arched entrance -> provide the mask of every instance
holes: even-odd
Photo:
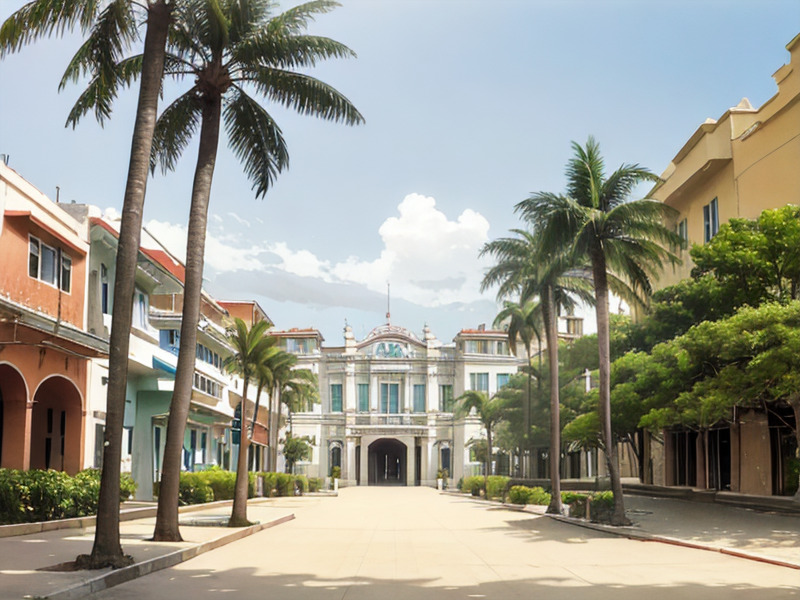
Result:
[[[27,391],[24,379],[17,369],[8,364],[0,364],[0,467],[22,469],[26,468],[25,460],[26,441],[25,437],[26,427]]]
[[[31,429],[30,468],[63,470],[73,474],[80,470],[81,446],[81,399],[78,390],[69,379],[54,375],[41,383],[34,396]]]
[[[371,443],[368,448],[368,485],[407,485],[406,475],[407,471],[406,459],[407,453],[407,445],[397,440],[388,438],[384,438]]]

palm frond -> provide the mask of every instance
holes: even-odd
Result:
[[[289,158],[286,144],[280,129],[268,112],[239,88],[236,88],[224,108],[223,117],[233,153],[243,162],[246,175],[252,182],[256,197],[264,196],[269,188],[273,185],[278,174],[288,167]]]
[[[270,100],[304,115],[308,115],[331,121],[348,125],[355,125],[364,123],[364,118],[351,102],[333,87],[306,74],[265,67],[256,67],[247,71],[244,78],[255,87],[258,92]]]
[[[276,16],[270,19],[268,27],[271,32],[290,34],[288,35],[297,34],[307,29],[308,25],[312,22],[317,14],[323,14],[331,11],[337,7],[341,6],[338,2],[327,0],[314,0],[316,1],[307,2],[291,8]]]
[[[182,153],[197,130],[201,120],[201,106],[197,95],[193,89],[180,97],[164,110],[157,122],[154,134],[151,156],[150,167],[153,173],[160,164],[163,174],[174,169]]]
[[[99,0],[33,0],[12,14],[0,27],[0,58],[17,51],[22,47],[42,37],[48,37],[54,33],[60,36],[76,27],[85,32],[91,27],[101,3]]]
[[[233,61],[241,65],[258,64],[268,67],[282,69],[294,69],[302,67],[314,67],[319,61],[335,58],[353,58],[357,55],[346,45],[326,37],[304,35],[278,36],[271,34],[265,29],[234,48],[232,55]]]

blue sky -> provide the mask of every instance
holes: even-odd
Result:
[[[221,145],[211,202],[205,287],[219,299],[256,299],[280,328],[317,326],[331,345],[339,344],[345,319],[359,338],[386,320],[386,282],[392,282],[391,321],[420,333],[425,322],[446,343],[461,329],[492,321],[496,308],[493,295],[477,290],[487,263],[476,256],[482,244],[519,225],[512,207],[534,190],[562,191],[571,140],[583,143],[590,134],[599,140],[609,169],[633,161],[661,173],[686,140],[707,117],[716,118],[746,96],[758,107],[778,91],[770,75],[790,59],[784,46],[800,31],[800,5],[796,0],[724,1],[418,0],[343,0],[340,8],[317,19],[310,31],[348,44],[359,58],[323,64],[311,72],[348,96],[365,116],[366,125],[349,129],[270,107],[288,142],[292,163],[263,201],[256,200],[235,158]],[[80,90],[75,85],[58,94],[58,80],[79,42],[77,38],[45,40],[0,61],[0,153],[11,155],[9,165],[53,199],[58,185],[62,199],[121,209],[135,101],[132,91],[120,98],[111,121],[103,129],[88,118],[75,130],[63,128],[67,113]],[[196,148],[191,146],[176,173],[155,176],[149,185],[145,213],[147,228],[181,254]],[[19,0],[0,0],[0,20],[24,4]],[[167,86],[165,103],[175,97],[175,88]]]

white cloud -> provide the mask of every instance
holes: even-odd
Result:
[[[438,307],[456,303],[468,303],[486,299],[478,291],[487,261],[478,258],[479,251],[488,238],[489,223],[481,214],[466,208],[455,220],[451,220],[437,208],[435,198],[409,193],[398,206],[398,215],[387,218],[377,232],[383,241],[383,248],[378,257],[371,259],[353,256],[334,264],[319,257],[307,249],[292,249],[284,242],[264,244],[252,239],[253,233],[229,235],[223,230],[224,222],[214,218],[219,225],[207,235],[206,250],[207,276],[228,279],[225,275],[244,271],[253,272],[266,289],[284,284],[289,276],[305,281],[302,285],[288,286],[304,296],[296,301],[308,302],[310,293],[319,297],[310,300],[334,305],[347,299],[337,298],[344,286],[365,289],[372,294],[385,294],[387,282],[391,283],[392,297],[425,307]],[[150,220],[146,228],[176,256],[183,259],[186,245],[186,230],[184,226]],[[289,289],[275,290],[272,294],[285,296]],[[239,224],[242,219],[229,213]]]

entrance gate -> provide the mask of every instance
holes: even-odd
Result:
[[[396,439],[379,439],[368,446],[368,485],[398,485],[403,486],[407,485],[406,475],[407,471],[406,459],[407,451],[406,445]]]

